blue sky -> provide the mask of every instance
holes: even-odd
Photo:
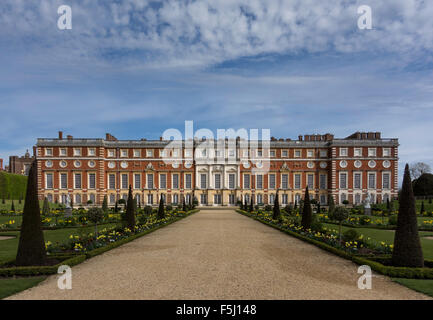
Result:
[[[108,131],[120,139],[157,138],[168,128],[183,128],[185,120],[193,120],[195,128],[271,128],[271,136],[296,138],[300,134],[332,132],[338,137],[344,137],[356,131],[381,131],[383,137],[399,137],[401,163],[423,161],[433,166],[433,137],[431,133],[433,106],[433,7],[432,1],[412,0],[353,1],[347,0],[272,0],[138,1],[55,0],[51,1],[4,0],[0,5],[0,157],[6,159],[12,154],[22,154],[35,143],[37,137],[56,137],[58,129],[77,137],[103,137]],[[357,29],[357,8],[361,5],[371,5],[373,17],[373,30]],[[72,30],[57,29],[57,8],[64,3],[72,7]]]

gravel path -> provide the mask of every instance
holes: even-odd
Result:
[[[57,275],[53,275],[37,286],[9,298],[12,299],[424,299],[428,297],[399,285],[380,275],[374,275],[372,290],[361,290],[357,288],[357,266],[349,261],[338,257],[239,214],[232,210],[204,210],[189,217],[106,253],[89,260],[72,268],[73,281],[72,290],[61,290],[57,288]]]

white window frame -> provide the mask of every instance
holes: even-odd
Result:
[[[116,174],[112,173],[108,173],[107,178],[107,189],[110,190],[115,190],[116,188]],[[114,178],[114,186],[112,189],[110,186],[110,176],[113,176]]]
[[[136,158],[140,158],[141,156],[141,149],[133,149],[133,157]]]
[[[281,176],[281,189],[285,190],[289,189],[289,174],[287,173],[282,173]],[[286,176],[287,178],[287,184],[288,185],[284,186],[283,181],[283,179],[284,181],[283,176]]]
[[[354,148],[354,157],[362,157],[362,148],[360,147],[358,148]],[[357,154],[357,150],[358,152],[360,154]]]
[[[59,151],[59,156],[67,156],[67,148],[60,148]]]
[[[340,146],[339,151],[339,156],[342,157],[347,157],[348,155],[348,148],[341,148]]]
[[[180,185],[180,177],[178,173],[173,173],[172,176],[172,181],[171,179],[172,185],[172,189],[177,189],[175,190],[179,189]],[[177,186],[174,185],[174,179],[175,175],[177,178]]]
[[[134,176],[134,189],[138,190],[141,189],[142,181],[141,173],[134,173],[133,178]],[[138,177],[138,188],[137,185],[137,175]]]
[[[342,171],[340,172],[339,173],[339,189],[344,190],[348,189],[348,172],[346,171]],[[342,185],[342,178],[341,180],[342,175],[345,175],[345,184],[347,185],[343,186]]]
[[[363,181],[362,172],[360,171],[354,171],[353,174],[353,189],[356,190],[362,190]],[[356,188],[356,182],[355,177],[358,173],[360,176],[360,187],[358,188]]]
[[[146,176],[146,189],[148,189],[153,190],[155,186],[154,181],[154,174],[152,173],[147,173]],[[152,177],[152,184],[150,187],[149,183],[149,179],[150,181],[149,177]]]
[[[314,189],[315,181],[315,175],[312,173],[307,173],[306,179],[307,185],[309,189],[309,190],[313,190]],[[309,181],[309,177],[312,177],[312,185],[310,188]]]
[[[251,174],[249,173],[244,173],[243,178],[243,189],[251,189]],[[245,183],[246,182],[245,177],[248,176],[248,184],[247,188]]]
[[[375,148],[368,148],[368,157],[376,157],[377,153],[377,149]]]
[[[324,149],[321,149],[319,153],[319,156],[322,158],[327,158],[327,156],[328,150]]]
[[[301,158],[302,156],[302,150],[300,149],[295,149],[294,152],[294,158]],[[297,152],[299,152],[299,155],[297,155]]]
[[[277,180],[276,175],[275,173],[269,173],[268,176],[268,189],[272,189],[272,190],[276,189],[277,184]],[[272,175],[274,179],[273,188],[271,185],[271,177]]]
[[[127,173],[122,173],[120,174],[121,182],[120,189],[124,189],[124,190],[129,188],[129,174]],[[124,186],[124,178],[126,175],[126,186]]]
[[[146,149],[146,157],[148,158],[152,158],[153,156],[153,149]]]
[[[160,173],[159,176],[159,189],[163,189],[163,190],[167,189],[167,174],[165,173]],[[165,186],[162,186],[161,183],[161,177],[164,176],[165,176]]]
[[[95,190],[97,186],[97,176],[96,172],[88,172],[87,174],[88,184],[88,188],[87,189]],[[90,176],[93,175],[95,176],[94,185],[93,189],[90,185]]]
[[[81,156],[82,154],[82,149],[80,148],[73,148],[73,156]]]
[[[383,157],[391,157],[391,148],[382,148],[382,153]],[[388,154],[386,155],[385,156],[385,151],[386,149]]]
[[[298,173],[294,173],[293,176],[293,185],[294,189],[298,190],[302,189],[302,174]],[[299,176],[299,187],[297,187],[296,182],[296,177]]]
[[[192,178],[192,174],[190,173],[185,173],[184,180],[184,188],[187,189],[192,189],[192,183],[193,185]],[[190,176],[190,184],[188,187],[187,182],[187,176]]]
[[[255,189],[261,190],[262,188],[263,190],[263,174],[256,174],[256,180],[255,178],[256,182],[255,180],[256,184]],[[259,188],[259,181],[258,177],[261,176],[261,185]]]
[[[282,150],[281,151],[281,157],[283,158],[287,158],[289,155],[289,151],[286,149]],[[283,154],[286,153],[286,155]]]
[[[53,148],[45,148],[45,156],[53,156]]]
[[[307,149],[307,158],[313,158],[314,156],[314,149]]]
[[[74,172],[73,175],[73,189],[80,190],[81,190],[83,186],[82,185],[83,181],[82,174],[81,172]],[[78,189],[76,186],[76,175],[79,174],[80,176],[80,183],[81,181],[80,185],[81,185]]]
[[[372,190],[378,189],[377,188],[377,173],[372,171],[368,171],[367,174],[367,189]],[[374,187],[370,187],[370,174],[374,175]]]
[[[383,172],[382,173],[382,189],[385,190],[391,190],[391,177],[392,179],[391,172],[389,171],[385,171]],[[388,182],[388,187],[385,187],[384,184],[384,177],[386,174],[389,175]]]
[[[121,149],[120,152],[120,157],[123,158],[128,158],[128,149]]]
[[[110,158],[114,158],[116,153],[115,150],[116,149],[108,149],[107,152],[107,157]]]
[[[87,148],[87,154],[89,157],[93,157],[96,156],[96,148]],[[93,150],[93,155],[92,153]]]
[[[63,190],[67,190],[68,188],[68,176],[67,172],[59,172],[59,189]],[[66,187],[62,187],[62,175],[65,175],[66,177]]]
[[[54,189],[54,173],[52,172],[46,172],[45,175],[45,189],[50,190]],[[49,174],[51,177],[51,187],[48,186],[48,178]]]

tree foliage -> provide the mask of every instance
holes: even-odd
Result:
[[[312,210],[311,206],[310,201],[308,186],[307,187],[305,193],[304,201],[302,211],[302,219],[301,223],[303,228],[306,229],[310,229],[311,227],[313,217],[312,216]]]

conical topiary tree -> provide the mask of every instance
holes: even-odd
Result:
[[[104,213],[107,213],[108,211],[108,204],[107,195],[104,195],[102,206],[102,209]]]
[[[41,227],[41,220],[39,202],[37,194],[37,172],[36,159],[30,167],[28,178],[26,195],[23,213],[21,229],[16,259],[16,265],[20,266],[43,265],[45,261],[46,255],[45,245],[43,233]]]
[[[157,214],[157,219],[160,220],[158,219],[163,219],[165,217],[164,202],[163,196],[161,193],[160,199],[159,206]]]
[[[335,205],[334,198],[330,193],[328,196],[328,216],[331,215],[332,215],[334,208],[335,210]]]
[[[11,212],[14,212],[15,214],[15,207],[14,202],[12,199],[11,208]]]
[[[303,206],[302,215],[302,219],[301,223],[303,228],[305,229],[309,229],[311,228],[312,220],[312,210],[310,202],[308,187],[308,185],[305,192],[305,194]]]
[[[280,210],[278,196],[278,191],[275,196],[273,210],[273,220],[278,220],[280,217]]]
[[[404,267],[423,267],[424,263],[423,254],[418,231],[417,219],[415,205],[415,200],[413,192],[409,168],[408,164],[406,164],[403,181],[401,192],[399,199],[399,211],[397,221],[397,226],[395,234],[392,261],[393,266]]]
[[[251,194],[250,200],[250,204],[248,210],[248,212],[252,212],[253,210],[253,197]]]
[[[126,206],[125,219],[126,217],[127,227],[132,231],[134,231],[135,225],[135,206],[134,204],[135,200],[133,197],[132,192],[132,188],[130,184],[129,188],[128,197]]]
[[[424,201],[422,201],[421,204],[420,214],[422,215],[425,211]]]
[[[47,197],[44,198],[42,213],[43,216],[48,216],[50,212],[49,202],[48,201]]]
[[[186,212],[187,210],[187,208],[185,200],[185,195],[183,198],[182,207],[182,211]]]

